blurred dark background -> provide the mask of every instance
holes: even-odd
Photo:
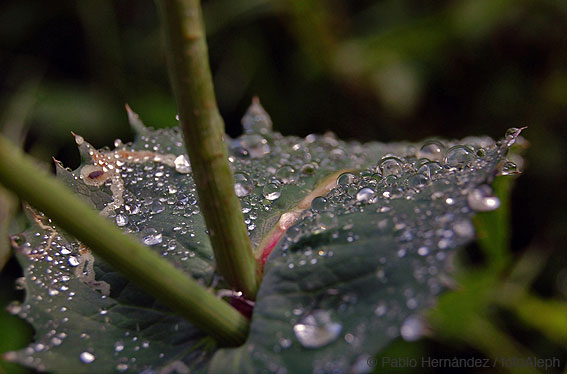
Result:
[[[530,126],[523,134],[530,145],[525,153],[524,172],[515,184],[512,195],[511,250],[518,259],[528,255],[543,259],[532,269],[533,281],[526,287],[538,297],[563,303],[567,299],[566,212],[565,206],[567,103],[567,0],[378,0],[208,0],[203,3],[216,96],[230,136],[240,133],[240,118],[254,95],[258,95],[272,118],[276,129],[284,134],[305,135],[333,130],[340,138],[377,141],[418,140],[432,136],[455,138],[484,134],[499,139],[509,127]],[[152,0],[63,0],[59,1],[5,0],[0,3],[0,125],[3,132],[48,166],[52,155],[74,169],[80,161],[69,131],[76,131],[97,147],[113,144],[113,139],[132,140],[123,105],[127,102],[149,126],[158,127],[175,126],[175,110],[167,74],[157,12]],[[0,331],[0,352],[23,346],[31,333],[23,324],[15,339],[17,319],[3,313]],[[2,307],[17,295],[12,285],[20,270],[12,259],[2,273],[0,297]],[[515,338],[527,345],[541,332],[529,329]],[[18,214],[7,230],[13,233],[22,229],[22,221]]]

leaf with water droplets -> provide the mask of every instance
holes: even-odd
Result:
[[[211,371],[246,372],[255,370],[325,371],[329,368],[350,370],[364,355],[373,354],[399,334],[410,340],[420,335],[418,311],[432,304],[442,287],[441,276],[448,251],[474,238],[471,222],[472,209],[489,210],[497,205],[486,186],[512,140],[508,139],[499,146],[486,138],[467,140],[464,144],[434,140],[423,144],[343,142],[330,134],[288,138],[272,131],[268,114],[255,102],[244,118],[245,134],[236,139],[226,139],[235,180],[235,188],[257,257],[263,262],[270,256],[254,311],[250,337],[242,349],[217,351]],[[25,271],[26,301],[14,310],[36,327],[36,342],[26,349],[8,354],[8,358],[42,370],[84,372],[135,372],[205,370],[215,349],[196,328],[172,314],[90,253],[89,249],[51,224],[48,218],[33,211],[31,228],[12,240]],[[96,150],[81,137],[75,136],[84,163],[74,172],[56,163],[57,177],[110,221],[207,286],[214,287],[220,295],[233,295],[214,271],[213,257],[189,164],[179,131],[143,129],[140,119],[130,110],[129,115],[139,135],[133,145],[115,141],[115,149]],[[224,359],[243,354],[240,367]]]
[[[324,197],[325,202],[314,200],[311,208],[304,213],[298,223],[289,230],[268,259],[262,284],[257,297],[249,338],[243,347],[219,350],[213,358],[211,372],[243,372],[248,371],[286,373],[304,372],[323,373],[372,372],[365,359],[373,356],[398,336],[410,342],[419,339],[427,327],[420,313],[435,303],[437,297],[445,288],[444,279],[448,279],[447,260],[456,250],[474,238],[474,227],[471,221],[474,212],[495,209],[499,206],[487,183],[492,181],[507,153],[507,142],[496,143],[469,139],[468,144],[447,147],[445,161],[437,167],[421,169],[435,161],[422,159],[424,146],[413,156],[387,155],[375,166],[357,173],[339,175],[338,185]],[[427,152],[439,159],[436,142],[434,147],[428,145]],[[333,214],[334,222],[327,224],[328,214]]]

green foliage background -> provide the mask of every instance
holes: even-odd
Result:
[[[463,291],[442,301],[439,313],[433,316],[438,337],[411,344],[400,342],[384,355],[464,357],[526,353],[560,357],[565,366],[566,325],[567,263],[563,244],[566,240],[565,162],[567,95],[567,2],[559,0],[462,0],[426,2],[414,0],[351,1],[343,0],[204,0],[210,55],[220,109],[231,135],[240,133],[239,121],[252,96],[258,94],[273,119],[275,128],[285,134],[303,135],[333,130],[340,138],[383,141],[416,140],[435,135],[449,138],[485,134],[499,139],[507,127],[530,126],[524,134],[531,144],[525,155],[525,174],[516,181],[510,196],[510,229],[503,217],[482,217],[495,239],[470,248],[463,260],[468,269],[462,277]],[[151,126],[175,126],[175,109],[169,85],[155,5],[152,0],[94,0],[47,2],[28,0],[6,0],[0,4],[0,128],[47,166],[52,155],[75,169],[79,157],[69,132],[77,132],[98,147],[111,144],[115,138],[132,139],[123,108],[125,101]],[[0,352],[20,347],[32,336],[28,327],[3,311],[0,318]],[[1,193],[0,227],[11,233],[23,230],[21,215],[11,215],[11,198]],[[12,260],[2,273],[1,306],[18,296],[12,287],[19,270]],[[0,361],[0,372],[18,370]],[[513,293],[518,287],[527,292]]]

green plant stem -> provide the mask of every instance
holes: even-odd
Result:
[[[208,59],[208,55],[200,2],[196,0],[156,0],[160,13],[165,35],[170,77],[177,104],[181,126],[195,181],[202,211],[209,231],[217,268],[231,287],[244,293],[247,298],[254,299],[257,291],[260,276],[258,266],[253,254],[251,245],[240,204],[234,192],[234,179],[229,165],[226,144],[224,140],[224,123],[217,107]]]
[[[207,291],[191,278],[130,236],[126,235],[73,194],[53,176],[48,174],[34,165],[33,160],[0,135],[0,182],[13,192],[47,215],[60,227],[74,236],[126,277],[221,343],[228,345],[238,345],[244,341],[248,330],[248,320],[228,304]]]

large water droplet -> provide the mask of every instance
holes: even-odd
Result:
[[[266,199],[271,200],[275,200],[279,198],[281,193],[280,192],[280,186],[274,183],[270,183],[263,187],[263,194]]]
[[[80,360],[84,363],[88,364],[92,363],[95,359],[95,355],[89,352],[82,352],[79,356]]]
[[[463,167],[467,165],[471,162],[476,158],[474,151],[470,147],[462,145],[457,145],[448,149],[445,155],[443,162],[447,165],[454,167]]]
[[[500,175],[506,176],[508,175],[512,175],[521,174],[521,172],[520,172],[517,164],[511,161],[506,161],[504,165],[502,167],[500,171]]]
[[[356,199],[361,202],[367,201],[373,196],[375,192],[373,189],[366,187],[364,187],[358,191],[356,195]]]
[[[246,196],[250,194],[254,188],[253,182],[247,174],[241,173],[235,173],[234,176],[235,183],[234,186],[235,193],[238,197],[242,197]]]
[[[337,179],[337,183],[338,185],[342,185],[344,186],[353,183],[355,179],[355,175],[353,173],[347,172],[346,173],[342,173]]]
[[[400,330],[400,333],[403,339],[410,342],[418,340],[423,334],[425,330],[423,322],[419,317],[413,316],[409,316],[403,323]]]
[[[418,170],[418,174],[422,174],[429,178],[431,178],[441,171],[443,169],[442,166],[437,162],[433,161],[431,162],[427,162],[420,166]]]
[[[322,310],[316,310],[301,319],[298,323],[293,326],[294,333],[301,345],[307,348],[317,348],[322,347],[336,340],[339,336],[342,330],[342,325],[331,320],[330,312]]]
[[[497,209],[500,205],[500,200],[496,197],[492,195],[492,190],[490,186],[486,185],[481,185],[470,192],[467,198],[468,203],[471,208],[476,211],[491,211]]]
[[[318,167],[317,163],[313,162],[311,162],[303,165],[300,169],[300,173],[303,175],[311,175],[315,174],[315,173],[318,168]]]
[[[142,231],[143,236],[142,240],[145,245],[153,246],[154,245],[160,244],[163,240],[162,234],[157,231],[156,229],[152,228],[147,228]]]
[[[239,139],[240,146],[247,151],[251,158],[261,158],[270,152],[270,147],[266,139],[259,135],[242,135]]]
[[[397,176],[401,175],[404,162],[400,159],[394,156],[389,156],[381,159],[378,166],[383,178],[393,174]]]
[[[127,216],[122,214],[118,214],[115,219],[117,226],[122,227],[128,224],[128,220],[129,221]]]
[[[184,154],[177,157],[174,162],[175,168],[176,171],[180,173],[185,174],[191,172],[191,167],[187,155]]]
[[[79,265],[80,263],[80,262],[75,256],[71,256],[68,258],[68,262],[70,266],[75,267]]]
[[[444,147],[442,143],[436,140],[431,140],[425,142],[421,147],[418,154],[419,158],[426,158],[432,161],[441,161],[443,157]]]
[[[318,212],[323,211],[327,208],[327,199],[321,196],[317,196],[319,197],[316,197],[312,200],[311,207],[314,211]]]
[[[295,182],[295,176],[294,178],[295,171],[293,167],[289,165],[282,165],[276,172],[276,176],[283,184],[287,184]]]

